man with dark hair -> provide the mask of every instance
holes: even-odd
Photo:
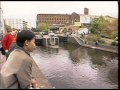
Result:
[[[30,52],[31,52],[36,48],[35,41],[35,37],[34,33],[28,30],[24,30],[20,32],[17,35],[16,42],[17,46],[16,47],[10,54],[6,62],[2,68],[1,70],[0,77],[1,75],[0,80],[1,80],[0,84],[2,89],[28,89],[32,86],[33,88],[37,89],[39,88],[37,83],[35,79],[33,78],[32,73],[32,68],[34,61],[32,57],[30,56]]]

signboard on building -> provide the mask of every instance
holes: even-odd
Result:
[[[74,22],[74,26],[81,26],[81,23],[79,22]]]
[[[83,23],[90,24],[91,20],[89,16],[87,15],[80,15],[80,22]]]

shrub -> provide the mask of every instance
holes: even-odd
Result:
[[[110,36],[112,39],[116,39],[114,38],[118,37],[118,31],[113,31]]]
[[[101,39],[99,39],[99,42],[103,44],[106,44],[105,40]]]
[[[116,46],[118,46],[118,41],[113,41],[111,44],[111,45]]]

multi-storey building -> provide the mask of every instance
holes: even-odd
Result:
[[[79,17],[80,18],[78,14],[74,12],[75,13],[70,14],[72,15],[68,14],[37,14],[37,20],[36,25],[37,23],[36,27],[37,26],[42,23],[46,23],[50,25],[55,25],[53,24],[60,25],[67,25],[74,24],[75,21],[79,21]]]
[[[84,8],[84,14],[82,15],[80,15],[74,12],[71,14],[37,14],[37,18],[36,25],[37,23],[36,27],[37,26],[42,23],[46,23],[50,25],[55,25],[53,24],[62,25],[72,25],[76,23],[74,22],[86,23],[90,23],[90,19],[91,20],[89,16],[89,9],[88,8]]]
[[[80,23],[83,24],[91,24],[92,21],[96,18],[98,18],[98,16],[94,15],[88,15],[80,14]]]
[[[12,28],[23,30],[23,29],[27,29],[27,22],[23,19],[5,19],[5,24],[11,27]]]
[[[66,25],[64,26],[70,25],[74,25],[75,27],[77,22],[78,23],[81,25],[82,24],[89,27],[90,26],[92,21],[96,18],[98,18],[98,16],[94,15],[89,15],[89,9],[88,8],[84,8],[84,14],[78,14],[74,12],[71,14],[37,14],[37,17],[36,26],[40,25],[38,24],[46,23],[52,26],[53,25],[60,25],[58,26],[62,25]]]

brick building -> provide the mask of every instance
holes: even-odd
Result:
[[[55,25],[53,24],[58,25],[69,25],[74,24],[75,21],[79,21],[78,22],[80,21],[80,17],[79,14],[78,14],[74,12],[71,14],[37,14],[37,18],[36,25],[37,26],[42,23],[46,23],[50,25]]]

